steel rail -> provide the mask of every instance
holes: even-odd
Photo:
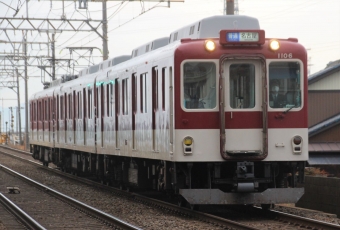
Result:
[[[204,222],[216,223],[216,224],[229,227],[233,229],[244,230],[256,230],[259,228],[255,228],[248,225],[243,224],[223,218],[218,217],[210,214],[200,212],[185,208],[169,203],[144,196],[134,193],[123,191],[119,189],[107,186],[100,183],[83,178],[79,177],[69,174],[44,166],[43,165],[33,161],[28,161],[28,162],[44,169],[52,171],[55,173],[73,180],[79,181],[88,185],[94,186],[107,190],[120,196],[124,196],[128,199],[133,199],[141,203],[145,203],[163,209],[167,209],[173,212],[180,213],[186,216],[190,216]],[[30,154],[28,152],[12,148],[6,147],[5,148],[16,151],[26,154]],[[28,160],[18,157],[20,156],[15,156],[11,155],[11,156],[21,160]]]
[[[154,199],[137,194],[134,194],[134,199],[144,203],[147,203],[153,205],[159,206],[163,208],[166,208],[170,210],[175,211],[179,213],[183,213],[185,215],[193,217],[205,222],[215,223],[219,225],[229,227],[233,229],[244,230],[258,230],[258,228],[251,227],[251,226],[243,224],[223,218],[209,214],[177,206],[173,204]]]
[[[301,226],[303,226],[307,229],[310,227],[314,229],[333,230],[340,229],[340,225],[338,225],[330,223],[317,220],[311,219],[282,212],[274,210],[270,210],[271,213],[275,215],[278,220],[287,221],[293,221]]]
[[[24,225],[30,229],[43,230],[47,229],[42,226],[30,216],[21,209],[11,201],[5,196],[4,195],[0,193],[0,203],[12,214]]]
[[[131,199],[132,198],[141,202],[167,209],[202,220],[209,222],[213,222],[218,224],[223,225],[237,229],[258,229],[253,227],[252,227],[212,215],[184,208],[165,202],[147,197],[134,193],[128,193],[124,191],[98,183],[93,181],[68,174],[66,174],[60,171],[48,168],[56,173],[74,180],[80,181],[89,185],[94,185],[97,187],[103,188],[120,195]],[[285,213],[273,210],[265,211],[258,207],[253,207],[258,211],[265,213],[266,212],[273,216],[278,220],[284,221],[293,222],[301,226],[312,227],[319,229],[330,230],[340,229],[340,225],[333,224],[326,222],[316,220]],[[23,151],[11,148],[8,148],[14,151],[17,151],[22,153],[29,154],[28,152]],[[35,164],[42,168],[47,169],[46,167],[39,164],[33,161],[29,161]],[[12,156],[18,158],[20,157],[14,156]]]
[[[82,211],[87,214],[95,217],[111,225],[121,229],[136,230],[140,230],[140,228],[139,228],[119,219],[102,211],[81,202],[63,194],[44,185],[29,178],[14,171],[7,167],[0,164],[0,169],[1,169],[16,177],[17,177],[34,186],[40,189],[42,189],[47,193],[63,201],[64,202],[69,204],[77,209]]]

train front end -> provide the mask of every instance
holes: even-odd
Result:
[[[182,39],[175,53],[175,143],[176,153],[171,158],[175,162],[171,170],[175,176],[173,180],[179,194],[191,205],[217,204],[260,204],[267,206],[278,203],[296,203],[304,193],[303,187],[305,163],[308,159],[307,87],[307,56],[305,48],[295,39],[265,39],[265,31],[257,27],[247,26],[247,18],[235,19],[231,24],[239,26],[219,30],[219,37],[201,37],[197,39]],[[203,35],[205,23],[201,21],[200,28]]]

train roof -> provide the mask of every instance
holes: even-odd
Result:
[[[97,64],[86,68],[79,71],[79,77],[95,73],[114,66],[133,58],[140,56],[185,38],[197,39],[210,38],[214,38],[219,37],[219,34],[222,29],[243,29],[241,30],[247,29],[256,30],[260,29],[260,27],[258,19],[252,17],[239,15],[221,15],[217,16],[214,16],[202,19],[194,23],[188,25],[172,32],[169,37],[165,37],[156,39],[150,42],[144,44],[132,50],[132,55],[124,55],[116,57],[109,59]],[[68,80],[74,79],[74,77],[69,77],[68,75],[64,75],[66,76],[64,80],[57,80],[50,85],[52,86],[56,86],[61,84]]]
[[[239,15],[222,15],[216,16],[208,17],[177,30],[171,33],[169,40],[170,40],[170,43],[184,38],[198,39],[209,38],[214,38],[219,37],[219,34],[222,29],[227,29],[231,30],[235,29],[239,29],[243,30],[244,29],[259,30],[260,28],[258,19],[252,17]]]
[[[132,55],[131,53],[132,58],[136,57],[151,51],[162,47],[167,45],[168,43],[169,45],[169,37],[162,37],[164,38],[160,38],[147,43],[132,50]]]

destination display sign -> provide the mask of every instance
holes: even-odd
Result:
[[[230,32],[226,34],[226,40],[230,42],[258,42],[259,40],[259,36],[258,32]]]
[[[261,45],[265,43],[265,31],[263,30],[221,30],[220,33],[220,44],[225,45],[239,45],[256,44]]]

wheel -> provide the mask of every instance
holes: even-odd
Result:
[[[264,210],[269,210],[271,208],[271,204],[261,204],[261,208]]]
[[[199,206],[198,205],[190,204],[190,208],[191,210],[198,211],[199,210]]]
[[[178,199],[177,203],[179,207],[185,207],[187,202],[186,201],[182,196],[179,196]]]

